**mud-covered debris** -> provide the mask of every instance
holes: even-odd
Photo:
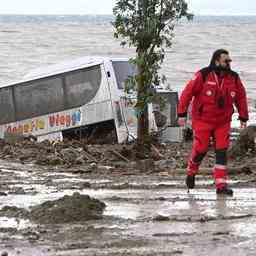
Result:
[[[13,206],[4,206],[0,211],[0,216],[2,216],[12,218],[28,218],[29,214],[29,211],[25,210],[27,209],[20,208]]]
[[[253,174],[253,172],[249,166],[243,166],[241,169],[241,173],[246,174],[244,175],[249,175]]]
[[[48,201],[40,205],[36,206],[31,209],[30,217],[33,221],[44,224],[72,223],[73,222],[86,221],[96,219],[101,219],[103,211],[105,208],[105,204],[99,200],[91,198],[87,195],[82,195],[78,193],[75,193],[71,196],[64,196],[64,197],[54,201]]]
[[[147,159],[143,160],[140,160],[136,162],[136,168],[144,172],[146,172],[150,170],[154,170],[155,168],[155,164],[153,160],[151,159]]]
[[[240,157],[242,157],[246,155],[246,153],[255,152],[255,146],[256,130],[256,126],[248,126],[246,129],[242,130],[242,131],[238,139],[232,146],[229,151],[229,156],[233,158]]]
[[[81,185],[82,188],[91,188],[91,184],[88,182],[83,182]]]
[[[31,230],[24,230],[26,231],[22,232],[22,235],[28,239],[30,241],[36,241],[40,239],[40,235],[39,232],[38,232]]]
[[[175,233],[176,232],[172,233],[156,233],[152,235],[155,237],[179,237],[190,236],[195,235],[195,232],[191,233],[184,232],[180,233]]]
[[[90,145],[87,140],[64,140],[63,142],[53,143],[46,141],[38,143],[27,139],[25,139],[12,144],[0,139],[0,159],[23,162],[23,165],[27,163],[50,166],[59,166],[68,167],[70,171],[76,174],[80,174],[99,173],[121,175],[133,174],[138,172],[143,173],[160,173],[167,172],[171,174],[184,174],[184,170],[187,165],[187,159],[189,159],[192,146],[190,142],[186,143],[156,143],[151,147],[151,151],[148,155],[148,159],[144,159],[138,158],[135,144],[128,144],[124,145],[118,144],[106,144],[98,145],[94,144]],[[239,169],[239,173],[254,174],[254,170],[256,165],[256,159],[254,151],[249,151],[252,152],[240,157],[231,158],[229,162],[230,175],[237,175],[237,171],[233,172],[233,167]],[[202,163],[202,170],[205,168],[212,168],[215,163],[214,147],[211,145],[210,150]],[[243,169],[241,172],[241,158],[246,159],[249,169]]]
[[[21,195],[25,195],[26,193],[24,189],[25,188],[19,187],[14,187],[7,193],[12,194]]]
[[[172,159],[162,160],[156,161],[155,164],[156,169],[160,170],[164,170],[168,169],[175,168],[176,164],[176,160],[173,158]]]
[[[230,232],[228,231],[224,231],[222,232],[216,232],[212,234],[215,236],[219,236],[226,235],[230,235]]]
[[[6,233],[13,234],[17,234],[17,228],[11,227],[0,227],[0,233]]]
[[[71,148],[66,148],[61,150],[59,154],[60,154],[61,158],[66,162],[71,163],[77,162],[75,161],[81,156],[80,153],[84,150],[81,148],[75,148],[69,147]]]
[[[64,162],[63,159],[55,155],[51,155],[47,156],[45,159],[41,159],[37,160],[37,162],[35,163],[40,164],[45,165],[43,164],[55,166],[57,165],[61,165],[65,163]]]

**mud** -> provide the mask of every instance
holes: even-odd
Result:
[[[10,255],[78,256],[82,255],[95,256],[112,255],[116,256],[127,255],[133,256],[138,255],[186,255],[190,256],[207,255],[255,255],[256,251],[255,241],[256,237],[256,165],[255,156],[248,154],[241,159],[233,159],[230,163],[231,172],[230,185],[234,190],[234,197],[216,196],[210,169],[214,161],[214,154],[210,152],[196,181],[196,189],[188,192],[184,184],[185,174],[184,166],[189,153],[190,144],[156,145],[161,157],[145,162],[134,159],[131,145],[99,145],[87,146],[77,143],[52,145],[48,143],[37,145],[30,141],[15,144],[5,144],[1,146],[0,175],[0,255],[5,252]],[[43,161],[50,156],[61,158],[61,165],[48,165]],[[95,219],[88,219],[88,209],[93,212]],[[100,201],[93,201],[95,208],[86,203],[93,198]],[[82,157],[83,163],[76,163],[77,157]],[[40,165],[36,164],[39,158],[44,162]],[[27,155],[27,159],[19,157]]]
[[[39,223],[48,224],[52,224],[69,223],[86,221],[91,220],[97,220],[102,218],[102,214],[105,207],[105,204],[96,199],[93,199],[86,195],[82,195],[78,193],[74,193],[71,197],[67,195],[57,200],[51,201],[47,201],[42,204],[32,207],[29,217],[32,220]]]
[[[104,203],[96,199],[91,198],[86,195],[82,195],[77,192],[70,196],[67,195],[57,200],[47,201],[39,205],[34,206],[29,210],[24,209],[13,206],[4,206],[0,211],[0,216],[2,217],[15,218],[28,219],[36,223],[47,224],[56,224],[71,223],[85,221],[102,219],[102,213],[106,206]]]

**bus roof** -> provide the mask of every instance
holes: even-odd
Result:
[[[39,79],[56,75],[88,67],[92,66],[99,65],[107,61],[128,61],[129,58],[124,58],[126,57],[120,58],[111,57],[89,56],[85,56],[87,57],[83,57],[73,60],[69,60],[56,64],[46,66],[37,68],[33,70],[24,76],[23,79],[18,81],[11,84],[0,86],[0,88],[11,86],[20,83],[30,82],[28,81]]]

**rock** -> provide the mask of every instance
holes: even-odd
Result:
[[[30,218],[34,221],[38,223],[45,224],[51,224],[70,223],[75,222],[101,219],[103,211],[105,208],[105,204],[99,200],[91,198],[87,195],[82,195],[78,193],[75,193],[71,196],[64,196],[64,197],[54,201],[48,201],[40,205],[31,208]]]
[[[0,192],[0,196],[6,196],[8,195],[4,192]]]
[[[168,216],[158,215],[154,217],[153,220],[154,221],[170,221],[170,218]]]
[[[88,166],[87,170],[92,172],[93,170],[94,172],[97,168],[97,164],[96,163],[92,163]]]
[[[4,251],[6,252],[1,253],[1,256],[8,256],[8,252]]]

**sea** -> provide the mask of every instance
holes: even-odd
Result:
[[[0,15],[0,86],[12,83],[20,79],[33,69],[64,61],[72,60],[84,56],[120,56],[133,57],[136,49],[120,46],[120,40],[113,38],[114,29],[111,23],[114,19],[112,15],[46,15]],[[208,65],[213,51],[219,48],[224,48],[230,51],[232,61],[232,68],[239,73],[243,81],[250,99],[256,99],[256,16],[195,16],[193,20],[189,22],[184,20],[177,23],[174,32],[173,44],[171,48],[167,49],[165,59],[160,72],[167,77],[166,85],[174,90],[180,91],[199,69]]]

